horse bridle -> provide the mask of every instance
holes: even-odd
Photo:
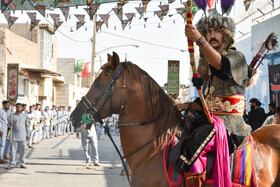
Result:
[[[93,115],[96,120],[101,124],[103,124],[104,123],[100,115],[100,114],[108,100],[109,98],[110,100],[110,108],[111,112],[110,112],[111,114],[113,110],[112,101],[112,97],[116,81],[119,77],[119,76],[123,69],[123,63],[120,63],[119,67],[118,68],[114,74],[112,71],[108,70],[107,73],[112,76],[112,78],[109,83],[100,95],[97,97],[96,98],[92,104],[90,102],[84,95],[82,98],[82,102],[87,108],[88,109],[87,112]],[[107,92],[107,95],[104,101],[99,110],[95,108],[97,107],[96,106],[100,100]]]

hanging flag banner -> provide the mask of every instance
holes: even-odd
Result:
[[[167,94],[170,95],[174,96],[175,95],[179,96],[179,67],[180,61],[176,61],[168,60],[168,85]]]
[[[93,17],[96,13],[100,5],[101,4],[92,4],[94,5],[89,5],[89,8],[84,8],[88,14],[90,18],[90,20],[93,20]]]
[[[234,4],[234,0],[221,0],[221,4],[222,14],[227,14],[228,16]]]
[[[168,4],[170,4],[176,1],[174,0],[168,0]]]
[[[280,106],[280,64],[276,65],[269,65],[268,67],[269,71],[269,75],[270,99],[270,103],[275,103],[277,107]]]
[[[49,14],[54,21],[58,18],[59,18],[60,15],[58,14]]]
[[[135,8],[140,15],[140,16],[139,20],[140,19],[143,17],[144,13],[144,8],[142,7],[135,7]]]
[[[31,12],[27,12],[27,14],[31,20],[35,20],[36,18],[36,13]]]
[[[85,24],[84,18],[85,20],[85,15],[79,14],[75,14],[76,18],[79,20],[76,24],[76,30],[77,30],[82,26]]]
[[[246,12],[248,10],[251,4],[251,0],[244,0],[244,4]]]
[[[9,5],[13,0],[1,0],[1,11],[2,13],[7,9]]]
[[[18,71],[18,64],[8,64],[7,71],[8,80],[7,87],[7,100],[12,104],[16,102],[18,97],[18,76],[19,78]]]
[[[215,0],[208,0],[208,7],[211,9],[213,7]]]
[[[6,17],[7,22],[8,22],[10,17],[11,11],[9,10],[3,12],[5,19]]]
[[[85,24],[85,22],[77,22],[76,25],[76,30],[77,30]]]
[[[69,9],[71,8],[67,7],[60,7],[60,9],[63,14],[65,18],[66,23],[67,22],[69,15]]]
[[[59,18],[55,18],[54,23],[54,32],[53,30],[54,34],[56,30],[60,27],[63,22],[64,21],[59,21]]]
[[[135,17],[135,13],[125,13],[125,15],[128,19],[130,24],[132,21],[133,17]]]
[[[104,22],[105,21],[97,21],[96,24],[96,31],[97,33],[100,28],[101,30],[101,27]]]
[[[162,11],[165,17],[168,13],[169,9],[169,5],[159,5],[159,6]]]
[[[121,22],[123,19],[123,10],[122,8],[119,12],[117,8],[113,8],[113,10]]]
[[[82,77],[89,77],[89,66],[90,62],[86,62],[84,66],[83,72],[82,73]]]
[[[118,2],[117,5],[118,12],[122,9],[125,4],[127,4],[126,0],[120,0],[119,4]]]
[[[100,17],[104,22],[107,28],[108,28],[108,20],[110,16],[109,14],[99,14]]]
[[[76,73],[79,75],[81,75],[82,71],[83,72],[85,64],[84,59],[80,59],[76,61],[75,72]]]
[[[161,21],[162,21],[165,15],[164,14],[161,10],[157,11],[154,11],[154,13],[158,16]]]
[[[85,19],[85,15],[79,14],[75,14],[76,18],[80,21],[78,22],[85,22],[84,19]]]
[[[21,4],[23,4],[25,1],[26,0],[21,0]]]
[[[144,9],[145,14],[146,12],[147,7],[148,3],[152,0],[142,0],[143,7]]]
[[[42,5],[44,6],[40,5],[36,5],[35,7],[41,15],[45,17],[45,14],[46,6]]]
[[[11,16],[9,18],[8,24],[9,28],[13,25],[18,18],[19,17],[15,17]]]
[[[13,14],[15,14],[16,6],[17,3],[13,1],[14,2],[11,2],[9,6],[10,8],[13,12]]]
[[[122,20],[122,25],[123,31],[127,25],[130,21],[128,20]]]
[[[33,19],[32,18],[31,23],[30,31],[32,31],[34,27],[38,25],[38,23],[42,20]]]

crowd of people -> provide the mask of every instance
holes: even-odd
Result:
[[[40,103],[35,104],[29,106],[29,110],[27,110],[27,104],[17,103],[15,105],[11,105],[9,101],[5,100],[2,103],[2,108],[0,111],[0,163],[5,163],[10,162],[6,169],[12,169],[16,164],[16,156],[17,150],[19,153],[19,164],[21,168],[27,168],[25,164],[25,152],[26,148],[34,148],[34,145],[39,143],[43,140],[68,134],[74,134],[74,128],[70,120],[71,110],[71,106],[66,110],[65,106],[59,106],[57,109],[56,105],[52,105],[51,109],[47,106],[43,109]]]

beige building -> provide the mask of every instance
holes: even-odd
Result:
[[[58,70],[64,78],[65,83],[58,87],[57,88],[57,102],[55,102],[59,105],[72,106],[72,108],[74,108],[85,94],[87,93],[89,88],[86,88],[82,86],[82,77],[75,73],[75,64],[77,60],[78,59],[72,58],[58,58],[57,61],[57,68]]]
[[[17,102],[21,102],[30,105],[39,102],[44,106],[49,106],[54,103],[56,103],[56,88],[63,84],[64,80],[56,70],[57,61],[56,46],[56,38],[50,26],[48,25],[42,25],[36,26],[30,33],[30,25],[26,24],[15,24],[9,29],[6,24],[0,25],[0,94],[0,100],[6,99],[7,91],[7,64],[19,64],[19,73],[18,96]]]

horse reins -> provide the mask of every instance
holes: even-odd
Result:
[[[96,120],[102,125],[104,123],[100,115],[100,114],[108,100],[110,97],[110,108],[111,112],[109,113],[113,113],[112,95],[113,95],[114,88],[116,81],[119,77],[123,69],[123,63],[120,63],[119,67],[118,68],[114,74],[112,71],[108,70],[107,73],[112,76],[112,78],[109,83],[100,95],[96,98],[92,104],[91,103],[86,97],[87,96],[83,96],[81,102],[88,108],[87,112],[93,115]],[[154,139],[152,139],[147,142],[146,143],[130,153],[126,155],[122,156],[122,155],[119,150],[112,137],[108,125],[105,125],[104,127],[107,134],[109,138],[113,144],[121,160],[124,167],[129,184],[131,185],[131,182],[128,174],[128,170],[124,162],[124,159],[129,157],[141,150],[148,145],[153,142]],[[156,119],[144,122],[132,123],[122,124],[118,124],[119,127],[124,126],[133,126],[138,125],[143,126],[158,120],[158,118]],[[124,107],[124,100],[126,85],[126,73],[124,77],[123,88],[121,106],[119,114],[119,120],[122,113],[122,111]],[[100,100],[107,92],[107,95],[104,101],[99,110],[95,107]]]

